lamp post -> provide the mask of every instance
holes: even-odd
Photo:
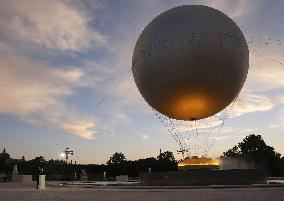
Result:
[[[62,154],[63,158],[65,155],[66,163],[67,165],[68,161],[69,155],[73,155],[74,151],[73,153],[73,150],[69,150],[71,149],[67,147],[63,152]]]

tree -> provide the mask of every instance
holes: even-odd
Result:
[[[126,174],[127,170],[126,166],[127,164],[126,158],[125,158],[124,154],[120,152],[115,152],[111,158],[107,161],[107,171],[109,175],[110,176],[112,177],[124,174]]]
[[[34,175],[39,175],[40,173],[40,169],[41,169],[45,170],[46,168],[46,161],[43,156],[38,156],[40,157],[37,157],[32,160],[31,159],[31,163],[33,174]]]
[[[223,153],[223,157],[228,158],[236,158],[240,159],[245,160],[251,165],[251,167],[264,169],[268,172],[266,173],[273,175],[279,171],[278,168],[281,159],[281,155],[275,151],[273,147],[266,145],[266,144],[260,135],[251,134],[251,135],[245,137],[242,142],[239,143],[231,149]]]
[[[39,166],[43,166],[44,165],[46,161],[43,156],[39,156],[39,157],[34,158],[32,161],[33,164]]]
[[[176,161],[175,160],[173,153],[174,152],[167,151],[166,152],[160,153],[158,157],[156,158],[159,160]]]
[[[10,155],[7,153],[5,147],[2,152],[1,154],[0,152],[0,173],[3,172],[7,174],[11,173],[12,170],[11,161]]]
[[[108,162],[107,160],[107,164],[119,164],[127,161],[126,160],[126,159],[123,153],[119,152],[115,152],[117,153],[114,153],[112,157],[111,156]]]
[[[173,152],[167,151],[166,152],[160,153],[159,156],[157,156],[159,168],[159,171],[166,171],[177,170],[177,162],[174,157]]]
[[[239,158],[237,159],[241,158],[241,154],[238,146],[236,144],[234,147],[225,152],[223,152],[223,156],[227,158]]]

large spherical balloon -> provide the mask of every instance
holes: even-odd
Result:
[[[136,44],[133,55],[132,62],[132,70],[135,82],[140,92],[149,105],[161,113],[171,118],[182,120],[196,120],[208,117],[217,113],[229,105],[238,95],[246,79],[249,62],[249,54],[246,41],[241,31],[234,21],[220,11],[209,7],[197,5],[188,5],[174,8],[167,11],[154,18],[146,27],[141,34]]]

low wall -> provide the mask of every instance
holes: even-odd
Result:
[[[12,175],[11,177],[11,181],[15,183],[32,183],[32,175]]]
[[[118,175],[120,176],[116,176],[116,181],[121,182],[128,182],[128,175]]]
[[[216,185],[238,185],[261,184],[266,184],[266,177],[265,173],[259,170],[253,169],[232,169],[230,170],[197,170],[179,171],[163,172],[141,173],[140,178],[142,185],[157,186],[195,186]]]

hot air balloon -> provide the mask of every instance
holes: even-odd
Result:
[[[246,79],[249,66],[249,53],[247,44],[245,38],[240,29],[235,22],[223,13],[215,9],[206,6],[198,5],[186,5],[173,8],[161,14],[155,18],[148,24],[140,35],[136,43],[132,59],[132,71],[136,85],[141,94],[149,105],[156,110],[167,117],[179,120],[197,120],[209,117],[219,112],[228,106],[238,95],[243,86]]]

